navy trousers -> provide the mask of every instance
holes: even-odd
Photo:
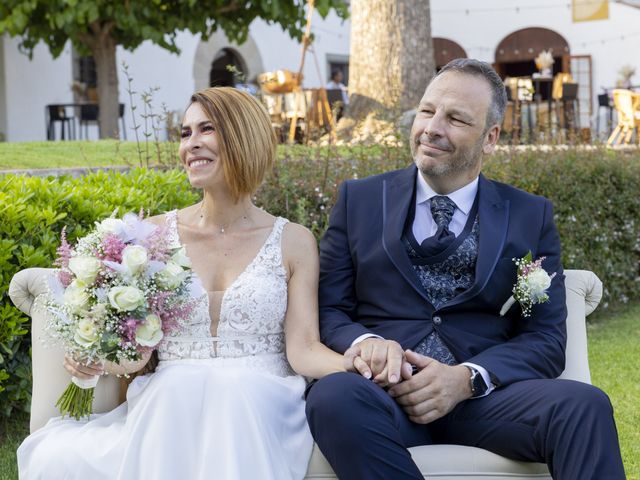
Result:
[[[354,373],[335,373],[317,381],[308,391],[306,411],[312,434],[340,480],[384,480],[424,479],[407,451],[408,447],[438,443],[480,447],[512,459],[547,463],[554,480],[625,480],[611,403],[605,393],[591,385],[569,380],[533,380],[518,382],[496,390],[486,397],[463,401],[446,416],[428,425],[412,423],[391,396],[374,383]]]

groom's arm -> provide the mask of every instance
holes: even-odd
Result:
[[[518,326],[516,333],[510,340],[490,348],[465,361],[480,365],[490,372],[493,382],[498,386],[503,386],[517,381],[540,378],[555,378],[563,371],[565,363],[566,329],[566,296],[563,271],[561,263],[560,240],[553,218],[553,210],[551,202],[545,199],[542,225],[536,247],[532,251],[534,259],[546,257],[541,266],[550,274],[556,273],[548,290],[549,299],[547,303],[534,305],[530,317],[522,317],[520,309],[514,306],[511,312],[514,324]],[[496,311],[501,308],[498,304]]]
[[[320,242],[319,318],[321,341],[337,352],[344,353],[356,338],[372,332],[357,321],[357,299],[355,289],[355,280],[357,273],[351,253],[349,239],[347,203],[349,182],[344,182],[339,188],[337,200],[332,210],[328,228]]]

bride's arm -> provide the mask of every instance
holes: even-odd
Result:
[[[349,370],[354,370],[353,359],[347,360],[344,356],[333,351],[320,342],[318,320],[318,287],[319,265],[317,246],[315,239],[309,230],[297,224],[287,224],[283,236],[282,243],[283,259],[290,276],[288,284],[288,302],[285,323],[286,352],[289,363],[298,374],[314,378],[320,378],[331,373]]]

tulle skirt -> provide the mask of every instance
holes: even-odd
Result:
[[[313,442],[306,421],[303,396],[305,385],[304,379],[298,376],[279,376],[246,364],[240,359],[162,361],[155,373],[136,378],[129,387],[126,402],[110,412],[92,416],[90,420],[78,421],[67,418],[53,418],[48,424],[25,439],[17,451],[20,479],[132,480],[137,479],[170,480],[182,479],[265,480],[299,480],[305,476]]]

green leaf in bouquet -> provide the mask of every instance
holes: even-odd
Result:
[[[100,345],[102,352],[108,357],[116,352],[119,344],[119,338],[117,334],[113,332],[104,332],[101,338]]]

